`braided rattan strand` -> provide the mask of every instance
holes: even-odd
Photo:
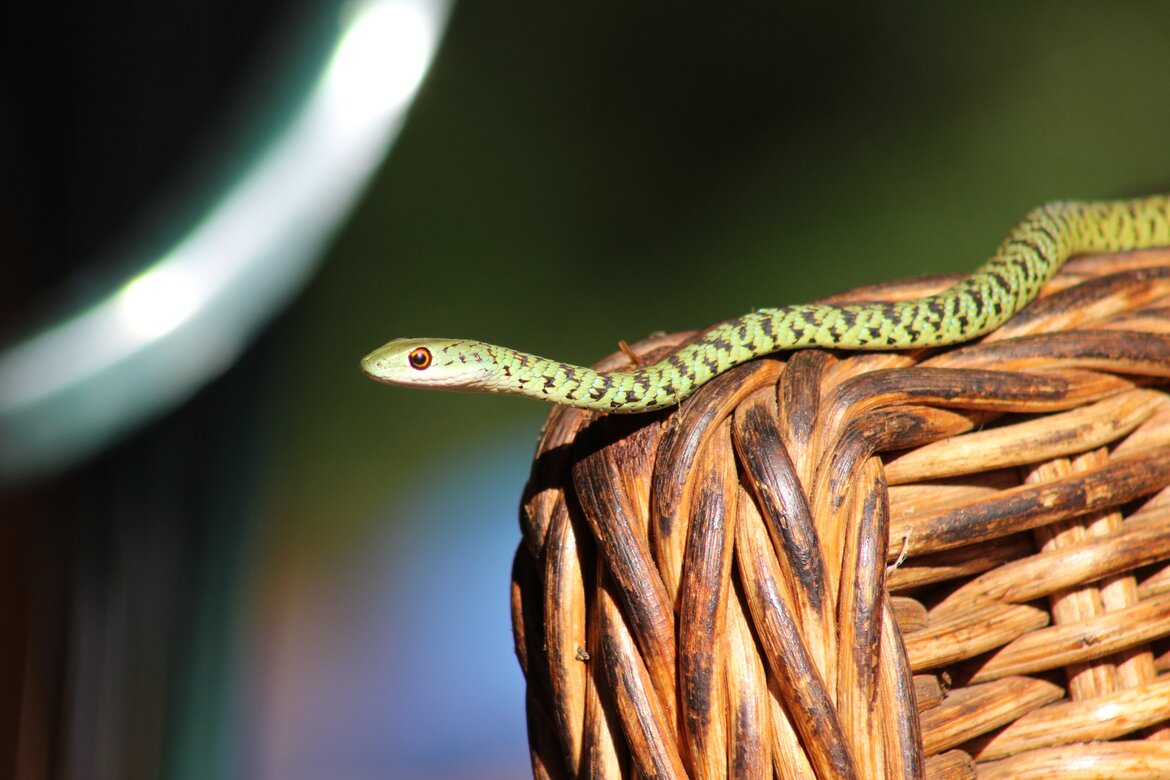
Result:
[[[546,424],[521,512],[523,536],[513,571],[513,611],[518,654],[527,679],[531,753],[535,777],[1149,777],[1170,775],[1170,456],[1170,251],[1073,260],[1028,310],[980,342],[946,350],[867,354],[809,351],[754,361],[716,379],[677,409],[647,416],[615,418],[556,408]],[[950,280],[936,277],[856,291],[833,300],[892,300],[943,288]],[[689,333],[634,345],[645,360]],[[607,360],[609,368],[628,364],[620,353]]]

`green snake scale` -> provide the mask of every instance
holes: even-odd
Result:
[[[477,341],[423,338],[394,340],[363,358],[362,369],[375,380],[398,385],[517,394],[564,405],[618,413],[651,411],[677,404],[705,382],[739,364],[778,351],[811,347],[883,350],[949,345],[969,340],[993,330],[1027,305],[1067,259],[1077,254],[1126,251],[1170,245],[1170,194],[1131,200],[1091,202],[1054,202],[1033,210],[1010,232],[993,257],[975,272],[941,293],[903,302],[844,305],[807,304],[755,311],[718,323],[656,363],[620,371],[601,372]]]

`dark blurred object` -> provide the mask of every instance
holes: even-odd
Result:
[[[4,627],[0,665],[6,677],[0,707],[1,765],[19,767],[16,777],[223,777],[236,747],[231,729],[230,640],[249,535],[254,530],[256,491],[256,415],[265,347],[260,343],[241,364],[202,392],[181,410],[131,438],[68,476],[18,493],[0,494]]]
[[[3,638],[0,642],[0,768],[15,767],[18,777],[224,777],[235,750],[227,676],[240,560],[256,516],[255,450],[266,348],[252,339],[300,287],[394,137],[435,47],[445,8],[441,3],[373,0],[313,4],[296,1],[234,4],[18,6],[8,29],[21,31],[0,76],[0,202],[6,263],[0,290],[0,525]],[[144,424],[190,397],[183,409],[148,428]]]
[[[81,471],[17,491],[0,492],[0,638],[0,773],[22,778],[75,777],[160,777],[167,762],[166,739],[179,733],[178,704],[195,689],[222,690],[221,668],[185,691],[177,670],[190,667],[198,628],[196,589],[213,582],[218,593],[232,586],[230,561],[218,567],[210,558],[239,548],[233,536],[248,525],[237,513],[246,505],[248,464],[247,381],[236,371],[176,417],[106,454]],[[214,138],[230,138],[228,116],[238,108],[260,57],[310,5],[298,0],[247,0],[241,3],[18,4],[9,11],[10,43],[0,52],[0,240],[6,261],[0,274],[0,330],[54,317],[91,300],[144,260],[141,256],[114,257],[112,250],[134,233],[155,233],[159,195],[203,176]],[[212,486],[240,493],[208,512]],[[208,439],[199,433],[212,423],[235,435]],[[222,640],[209,649],[222,658]],[[221,614],[223,604],[203,606]],[[230,525],[208,525],[209,517]]]

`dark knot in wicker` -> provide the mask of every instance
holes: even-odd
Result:
[[[557,408],[546,423],[521,512],[523,536],[512,573],[516,649],[526,677],[530,748],[536,777],[1140,777],[1170,776],[1170,567],[1170,251],[1078,259],[1024,313],[977,344],[905,353],[796,352],[750,362],[712,381],[678,408],[650,415],[604,416]],[[935,278],[856,291],[837,300],[899,299],[936,291],[954,280]],[[690,334],[635,344],[646,360]],[[629,359],[618,353],[604,367],[624,366]]]

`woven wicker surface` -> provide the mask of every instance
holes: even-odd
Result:
[[[978,344],[906,353],[798,352],[750,362],[717,378],[676,409],[650,415],[606,416],[556,408],[546,423],[521,511],[523,536],[512,574],[516,648],[528,682],[528,714],[533,770],[536,777],[1168,777],[1170,765],[1170,490],[1170,251],[1076,259],[1047,287],[1041,300]],[[898,299],[940,290],[954,279],[934,278],[860,290],[835,300]],[[690,333],[633,345],[647,359]],[[629,363],[619,352],[602,365],[611,369]]]

